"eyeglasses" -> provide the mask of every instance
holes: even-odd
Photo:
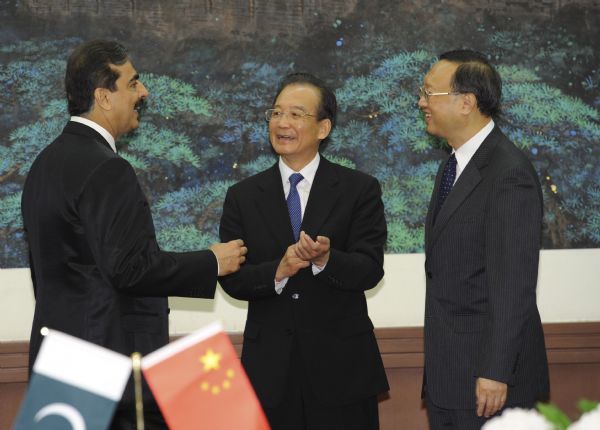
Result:
[[[418,92],[419,98],[425,98],[426,101],[429,101],[429,97],[433,96],[452,95],[458,95],[462,93],[458,92],[440,92],[434,93],[430,92],[423,87],[422,86],[418,88]]]
[[[265,112],[265,117],[267,122],[278,121],[282,119],[287,114],[290,121],[298,122],[308,117],[314,117],[317,115],[310,114],[301,109],[295,108],[297,109],[292,109],[286,112],[280,109],[267,109]]]

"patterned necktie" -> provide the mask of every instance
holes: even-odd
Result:
[[[448,159],[443,172],[443,176],[440,185],[439,189],[435,216],[437,217],[437,214],[441,208],[450,192],[453,186],[456,176],[456,171],[457,161],[454,152]]]
[[[290,190],[287,198],[287,202],[290,219],[295,240],[298,241],[302,219],[300,197],[297,190],[297,185],[304,177],[299,173],[293,173],[289,178],[290,186]]]

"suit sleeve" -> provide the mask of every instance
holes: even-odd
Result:
[[[149,207],[132,167],[122,158],[114,158],[105,162],[94,171],[83,186],[77,205],[83,228],[96,265],[107,282],[116,288],[133,295],[146,296],[175,296],[212,298],[216,289],[217,273],[217,261],[212,251],[204,251],[181,253],[164,252],[160,250],[156,240],[154,227]]]
[[[322,282],[333,288],[350,291],[364,291],[374,288],[383,277],[384,273],[383,267],[384,253],[383,249],[387,238],[387,227],[379,182],[374,178],[369,178],[362,190],[352,212],[348,214],[351,220],[347,241],[344,249],[339,249],[332,246],[329,260],[324,270],[315,276]]]
[[[536,291],[540,243],[541,239],[542,207],[538,183],[532,172],[523,168],[514,168],[502,175],[494,185],[486,222],[486,272],[489,303],[489,319],[484,331],[482,354],[477,376],[510,384],[512,375],[517,367],[524,334],[530,319],[536,314]]]
[[[241,300],[252,300],[276,295],[274,282],[277,269],[280,259],[264,262],[257,264],[252,264],[253,251],[250,245],[248,250],[247,261],[241,267],[239,271],[223,277],[219,278],[220,283],[224,290],[232,297]],[[237,202],[236,192],[232,187],[227,192],[224,204],[220,226],[220,240],[224,242],[240,238],[246,242],[247,240],[243,226],[242,213]]]

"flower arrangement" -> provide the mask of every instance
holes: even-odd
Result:
[[[490,420],[482,427],[482,430],[596,430],[600,429],[600,404],[586,400],[581,400],[578,404],[578,409],[583,413],[578,421],[572,423],[568,416],[557,407],[551,404],[537,404],[537,410],[530,410],[518,408],[508,409],[501,415]]]

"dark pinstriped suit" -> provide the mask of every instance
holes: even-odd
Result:
[[[438,172],[426,222],[425,237],[426,249],[425,370],[424,387],[429,401],[444,409],[475,409],[475,384],[477,376],[508,383],[507,406],[532,402],[549,392],[548,369],[542,327],[536,303],[536,290],[543,205],[541,190],[535,170],[521,151],[514,146],[496,126],[484,141],[459,177],[433,223],[433,216],[444,163]]]

